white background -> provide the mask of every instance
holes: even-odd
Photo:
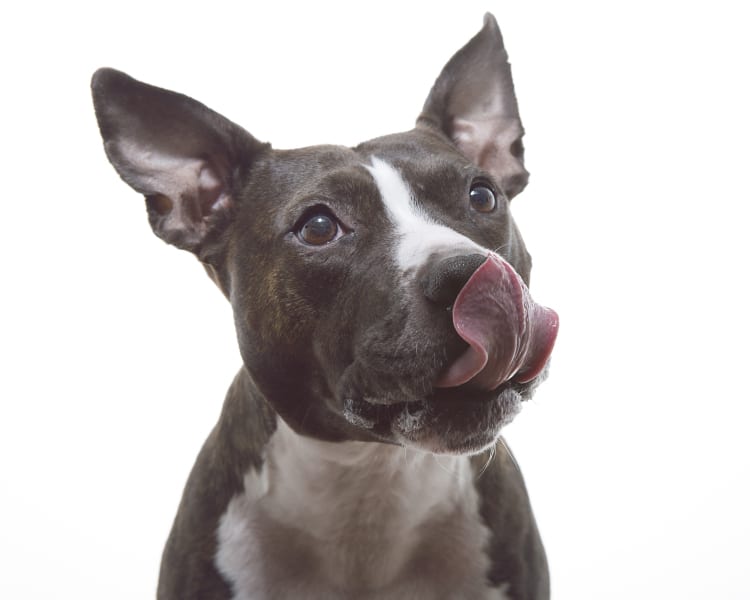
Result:
[[[218,415],[226,388],[239,364],[229,307],[191,256],[166,246],[150,233],[142,200],[121,182],[104,157],[88,94],[89,75],[100,65],[115,66],[140,79],[192,95],[280,148],[327,142],[350,144],[411,126],[436,75],[450,56],[481,27],[484,10],[495,12],[509,49],[524,123],[531,184],[513,206],[535,260],[532,290],[538,300],[557,309],[563,322],[550,380],[507,432],[527,480],[550,559],[555,599],[750,599],[750,445],[747,432],[750,413],[746,375],[748,328],[747,164],[750,111],[748,21],[739,2],[504,2],[234,3],[214,2],[27,3],[3,10],[0,40],[2,68],[2,308],[0,315],[0,598],[152,598],[161,550],[193,458]]]

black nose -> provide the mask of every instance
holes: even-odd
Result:
[[[444,259],[433,265],[422,280],[424,295],[433,302],[444,307],[450,307],[460,291],[472,275],[487,259],[487,255],[477,254],[469,254],[471,255],[455,256]]]

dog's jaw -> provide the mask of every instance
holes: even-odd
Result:
[[[348,401],[343,412],[344,417],[354,426],[362,428],[370,432],[383,442],[397,444],[437,454],[478,454],[494,446],[503,428],[510,423],[521,410],[522,402],[530,397],[543,375],[529,384],[507,384],[496,390],[480,394],[475,391],[464,389],[458,391],[437,389],[424,400],[384,405],[361,401]]]

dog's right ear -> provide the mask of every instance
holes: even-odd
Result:
[[[121,72],[111,69],[100,69],[93,75],[91,87],[96,115],[108,158],[123,180],[146,197],[149,219],[154,232],[166,242],[198,254],[207,238],[226,223],[236,201],[234,186],[237,174],[261,152],[268,150],[271,146],[259,142],[243,129],[200,103],[186,96],[142,83]]]

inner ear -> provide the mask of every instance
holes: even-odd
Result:
[[[171,190],[145,195],[150,222],[156,234],[166,241],[181,248],[196,249],[207,236],[212,223],[212,217],[231,211],[232,201],[230,189],[231,181],[228,174],[220,173],[204,161],[188,162],[190,168],[185,165],[175,171],[175,180]]]
[[[437,128],[450,138],[462,153],[478,166],[492,174],[509,199],[521,192],[528,181],[528,173],[524,167],[523,128],[520,117],[509,63],[501,33],[493,16],[488,13],[481,31],[453,56],[437,79],[428,97],[418,121],[418,126]]]
[[[211,231],[232,208],[234,178],[240,168],[252,162],[258,153],[269,148],[268,144],[262,144],[241,128],[198,102],[184,95],[145,84],[113,69],[101,69],[93,76],[92,89],[97,117],[108,158],[123,179],[146,198],[150,222],[156,234],[164,240],[181,248],[197,252]]]

